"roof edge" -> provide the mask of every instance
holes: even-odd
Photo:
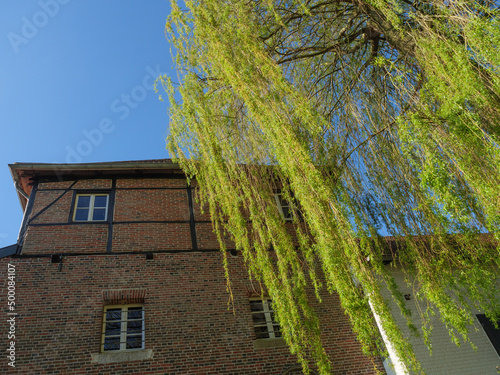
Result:
[[[14,255],[17,253],[18,248],[18,244],[15,244],[1,248],[0,249],[0,259],[3,258]]]
[[[23,162],[13,163],[8,165],[22,209],[25,209],[28,200],[22,194],[30,195],[31,188],[28,184],[30,176],[41,175],[55,176],[59,178],[63,175],[68,176],[72,174],[84,173],[84,171],[106,172],[115,173],[113,172],[130,171],[161,171],[170,170],[181,171],[179,164],[171,162],[171,159],[156,159],[154,160],[122,161],[83,163],[43,163]]]
[[[96,169],[100,170],[139,169],[157,169],[161,168],[172,169],[180,169],[179,164],[170,162],[168,158],[163,161],[151,161],[147,160],[143,161],[124,161],[106,162],[84,163],[34,163],[30,162],[24,163],[14,163],[8,165],[11,170],[60,170],[89,170]]]

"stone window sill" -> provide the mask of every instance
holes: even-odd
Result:
[[[281,347],[285,347],[286,343],[284,339],[282,338],[268,338],[266,339],[258,339],[253,342],[254,348],[257,349],[264,348]]]
[[[137,361],[142,360],[150,359],[153,357],[153,353],[152,349],[144,349],[140,350],[136,350],[105,352],[100,353],[96,354],[92,354],[92,363],[98,363],[103,364],[119,362]]]

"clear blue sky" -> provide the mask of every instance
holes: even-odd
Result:
[[[16,242],[22,218],[22,212],[7,164],[15,162],[92,162],[165,158],[169,156],[165,148],[165,139],[168,129],[167,104],[158,100],[158,96],[150,87],[159,72],[176,77],[170,55],[170,48],[164,34],[165,20],[169,13],[169,0],[36,0],[2,0],[0,4],[0,188],[1,195],[0,232],[0,248]],[[96,132],[103,120],[109,133]]]

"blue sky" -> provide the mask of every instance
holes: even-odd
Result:
[[[17,162],[91,162],[152,159],[170,157],[164,147],[168,126],[167,104],[158,100],[158,95],[151,89],[155,77],[161,73],[175,77],[169,46],[164,34],[165,21],[169,13],[169,0],[46,0],[34,1],[3,0],[0,4],[0,188],[1,195],[0,234],[0,248],[16,242],[22,218],[22,212],[7,164]]]

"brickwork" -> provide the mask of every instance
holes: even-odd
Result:
[[[111,188],[112,181],[109,179],[83,179],[85,180],[80,180],[75,184],[73,188],[76,189],[107,189]]]
[[[9,260],[16,265],[18,313],[16,344],[16,370],[8,372],[23,374],[39,373],[48,374],[109,374],[123,373],[176,374],[280,374],[296,363],[286,347],[254,349],[253,344],[255,339],[246,289],[246,273],[240,257],[229,257],[235,302],[235,314],[228,307],[228,296],[219,252],[207,253],[156,254],[153,260],[146,260],[144,255],[118,255],[68,256],[63,258],[62,266],[50,263],[48,258],[25,258]],[[153,350],[153,359],[144,361],[107,364],[91,364],[91,355],[99,353],[103,303],[102,291],[117,288],[146,289],[145,308],[146,348]],[[373,365],[362,355],[335,296],[327,296],[320,312],[324,322],[325,344],[336,368],[336,374],[371,374]],[[5,333],[8,327],[3,319],[0,328]],[[5,284],[0,295],[6,295]],[[1,268],[6,269],[4,258]],[[7,365],[3,360],[0,366]]]
[[[41,190],[36,193],[36,198],[32,213],[30,217],[33,223],[39,224],[54,223],[65,223],[68,221],[69,217],[73,193],[70,192],[64,193],[64,190]],[[58,198],[60,196],[62,197],[54,203],[50,208],[41,212],[46,207]]]
[[[61,189],[63,190],[68,188],[72,185],[74,181],[57,181],[53,182],[43,182],[38,185],[39,190],[48,189]]]
[[[116,195],[116,204],[114,220],[119,221],[185,221],[189,220],[187,188],[177,190],[122,190],[118,189]],[[170,207],[166,211],[164,207]]]
[[[66,225],[34,226],[29,226],[27,233],[25,243],[23,247],[23,254],[27,254],[32,255],[37,254],[60,253],[77,253],[90,252],[97,253],[106,251],[106,245],[108,234],[108,229],[106,224],[96,223],[90,224]]]
[[[151,178],[137,178],[133,179],[117,179],[117,188],[186,188],[187,186],[186,180],[177,178],[178,179],[156,178],[157,179]]]
[[[193,243],[201,250],[218,248],[218,244],[205,215],[201,215],[194,199],[193,215],[190,211],[185,180],[178,179],[117,179],[113,221],[93,223],[74,223],[69,220],[73,195],[82,189],[112,188],[111,180],[82,180],[54,204],[50,205],[64,190],[51,190],[51,183],[40,183],[32,214],[45,210],[28,228],[21,258],[0,258],[0,307],[6,317],[7,263],[16,265],[16,368],[7,367],[7,360],[0,361],[0,373],[37,374],[281,374],[296,364],[296,358],[283,346],[257,348],[248,298],[249,280],[241,256],[228,256],[234,296],[234,312],[229,308],[221,254],[217,251],[193,251]],[[100,351],[104,296],[115,295],[121,289],[145,290],[144,304],[145,318],[145,349],[152,351],[152,358],[104,364],[93,361]],[[363,355],[336,296],[324,293],[323,302],[317,309],[321,319],[324,344],[335,368],[334,375],[374,374],[374,363],[381,367],[380,359],[368,359]],[[61,263],[51,263],[50,254],[64,253]],[[0,319],[0,332],[7,332],[9,327],[5,319]],[[65,182],[56,182],[57,189],[67,188],[72,184]],[[139,252],[156,252],[152,260]]]
[[[195,194],[194,190],[193,189],[193,194],[194,214],[195,220],[200,221],[209,221],[211,220],[208,206],[202,207],[197,200]]]
[[[189,224],[177,223],[134,223],[132,224],[118,224],[114,226],[113,243],[113,251],[136,251],[169,250],[188,250],[192,249]]]

